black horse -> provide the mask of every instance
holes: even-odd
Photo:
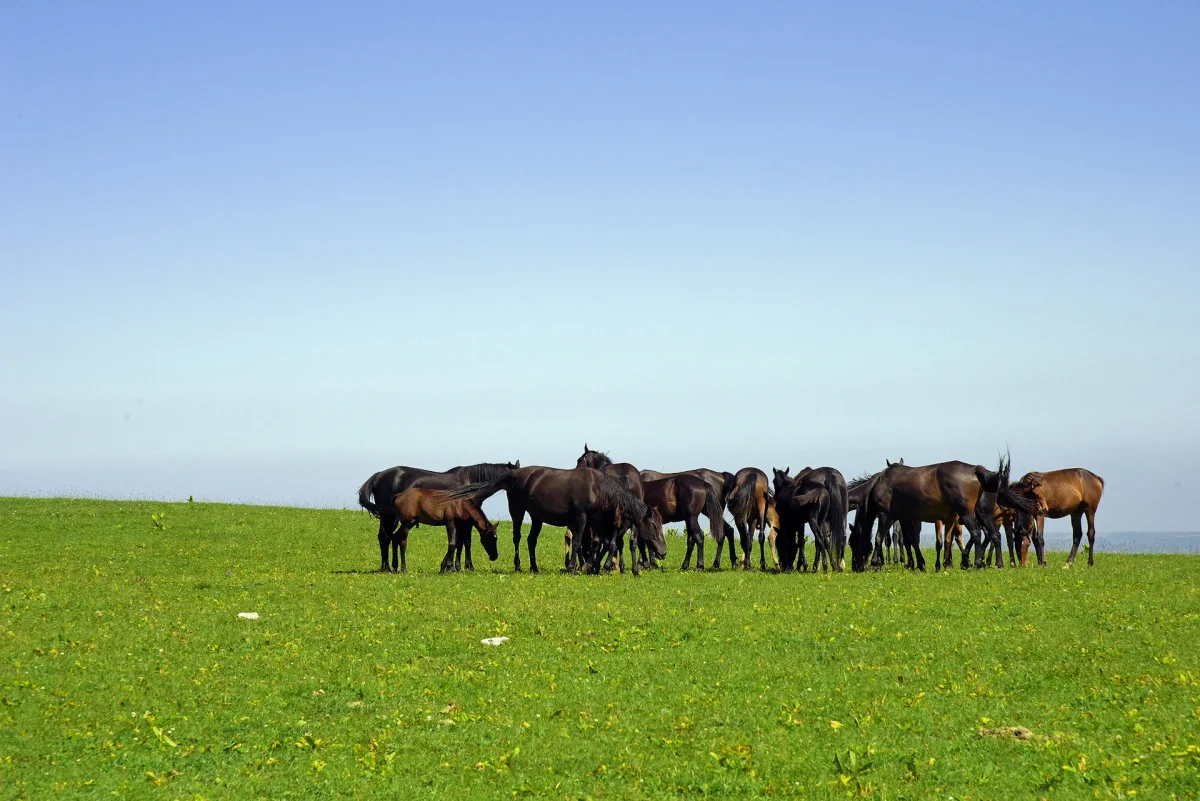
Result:
[[[660,523],[684,522],[688,540],[686,554],[680,569],[690,570],[693,551],[697,550],[697,570],[704,571],[704,532],[698,521],[699,514],[704,514],[709,518],[711,530],[718,531],[723,512],[723,505],[719,493],[707,482],[692,473],[682,473],[670,477],[647,481],[643,483],[645,502]]]
[[[585,444],[583,453],[577,460],[576,467],[588,467],[598,470],[617,481],[639,499],[644,499],[642,476],[635,466],[629,463],[614,463],[607,454],[591,449]],[[644,541],[638,540],[642,567],[655,567],[656,560]],[[565,541],[565,558],[569,559],[571,543],[569,537]]]
[[[405,466],[398,466],[372,474],[358,490],[358,504],[379,520],[378,536],[383,566],[383,570],[387,570],[389,545],[397,531],[400,522],[393,505],[394,498],[402,492],[413,487],[432,489],[454,489],[469,483],[495,480],[520,467],[519,459],[516,463],[483,463],[466,466],[459,466],[440,472]]]
[[[891,465],[870,480],[851,535],[852,565],[856,572],[864,571],[873,550],[870,535],[871,523],[878,519],[882,527],[894,520],[900,520],[906,549],[914,548],[915,564],[908,565],[924,571],[924,559],[919,546],[920,523],[948,521],[957,518],[972,536],[966,550],[975,547],[976,567],[983,567],[985,541],[994,543],[997,567],[1002,566],[999,533],[986,499],[981,499],[982,494],[994,492],[1001,503],[1016,509],[1033,509],[1037,505],[1009,488],[1009,462],[1007,457],[1001,457],[998,469],[992,472],[983,466],[954,461],[919,467]]]
[[[791,481],[812,480],[823,486],[828,494],[828,510],[826,518],[829,534],[830,556],[834,570],[841,572],[845,569],[844,559],[849,501],[846,482],[841,472],[832,467],[806,468],[798,472],[794,478],[789,477],[790,466],[782,471],[774,470],[777,513],[782,514],[779,510],[780,500],[778,496],[780,488]]]
[[[830,527],[829,516],[831,505],[831,495],[818,477],[803,471],[795,478],[788,476],[786,472],[774,469],[775,505],[778,522],[778,531],[775,542],[781,572],[791,572],[794,563],[801,571],[808,569],[805,547],[804,527],[807,523],[812,532],[816,549],[812,569],[814,573],[822,564],[828,573],[830,565]]]
[[[615,480],[591,468],[560,469],[533,466],[517,469],[496,480],[471,484],[450,491],[447,496],[485,498],[501,490],[506,491],[514,532],[514,570],[521,571],[519,546],[524,518],[527,511],[531,519],[528,548],[531,572],[537,572],[536,547],[542,525],[566,526],[572,534],[572,548],[568,569],[574,573],[588,553],[599,559],[601,548],[590,548],[588,534],[609,545],[610,555],[615,554],[617,538],[627,530],[631,532],[630,544],[633,549],[643,538],[659,558],[665,556],[666,544],[661,525],[646,505]],[[638,575],[638,565],[635,557],[633,572]]]

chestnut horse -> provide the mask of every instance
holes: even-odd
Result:
[[[750,569],[753,534],[757,532],[760,549],[760,569],[766,570],[764,541],[767,525],[767,508],[770,495],[770,486],[767,474],[753,466],[741,469],[734,476],[731,489],[727,498],[728,509],[732,513],[735,525],[741,540],[743,555],[742,565],[744,569]]]
[[[661,526],[647,506],[615,480],[592,468],[561,469],[532,466],[517,469],[497,480],[472,484],[448,492],[449,497],[486,497],[501,490],[506,491],[514,530],[514,570],[521,571],[519,540],[526,512],[531,518],[528,549],[531,572],[537,572],[536,545],[543,524],[568,527],[572,535],[572,550],[567,569],[576,572],[585,554],[594,554],[598,560],[601,549],[592,549],[585,536],[588,532],[610,545],[610,555],[615,554],[617,537],[626,530],[631,530],[630,544],[633,549],[643,538],[659,558],[665,556],[666,546]],[[635,577],[640,572],[635,558],[633,569]]]
[[[976,508],[984,491],[995,492],[1003,504],[1019,509],[1036,510],[1036,503],[1014,492],[1008,484],[1009,460],[1002,456],[997,471],[990,471],[983,466],[954,461],[919,467],[890,465],[880,474],[869,481],[869,488],[860,508],[851,538],[853,569],[857,572],[865,569],[873,549],[870,536],[870,525],[878,518],[881,525],[889,525],[892,520],[900,520],[906,548],[915,548],[916,567],[924,571],[924,560],[919,546],[920,522],[946,521],[956,517],[972,535],[969,547],[975,547],[976,567],[984,566],[984,537],[996,544],[996,565],[1001,568],[999,537],[990,508]]]
[[[710,483],[691,473],[682,473],[665,478],[643,481],[644,501],[660,523],[684,522],[688,540],[686,554],[680,569],[685,571],[690,569],[693,550],[697,550],[697,570],[704,571],[704,533],[699,524],[698,517],[702,513],[709,517],[711,531],[719,531],[724,507],[720,495]],[[718,538],[718,552],[722,542]]]
[[[412,487],[417,486],[433,489],[453,489],[469,483],[497,479],[521,466],[519,460],[513,464],[483,463],[466,466],[458,466],[442,472],[404,466],[397,466],[371,475],[361,486],[358,493],[358,504],[379,520],[378,537],[382,564],[387,566],[388,548],[399,523],[392,505],[395,496]]]
[[[1088,566],[1094,566],[1094,545],[1096,533],[1094,517],[1104,490],[1104,480],[1085,468],[1072,468],[1045,472],[1029,472],[1013,485],[1015,490],[1036,501],[1037,511],[1019,517],[1017,528],[1021,539],[1020,552],[1020,565],[1026,565],[1029,540],[1032,539],[1040,567],[1046,565],[1044,551],[1044,527],[1046,518],[1057,519],[1070,516],[1072,523],[1073,545],[1065,565],[1069,567],[1073,565],[1083,535],[1082,518],[1087,518]]]
[[[400,553],[400,572],[406,572],[406,543],[411,529],[421,524],[445,526],[447,535],[448,547],[439,571],[445,573],[454,570],[454,559],[459,537],[469,533],[472,525],[479,529],[481,542],[493,561],[498,557],[496,527],[482,513],[475,501],[468,498],[450,499],[446,491],[412,487],[396,495],[392,505],[399,523],[399,532],[392,539],[393,572],[396,568],[396,550],[398,544]],[[380,570],[387,572],[386,560]]]

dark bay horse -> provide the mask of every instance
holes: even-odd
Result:
[[[1088,565],[1094,566],[1094,545],[1096,533],[1094,517],[1104,489],[1104,479],[1083,467],[1044,472],[1029,472],[1013,485],[1015,491],[1036,501],[1038,508],[1033,514],[1024,513],[1017,522],[1018,534],[1021,538],[1020,565],[1026,565],[1029,540],[1032,539],[1040,566],[1045,566],[1044,549],[1044,527],[1046,518],[1055,519],[1070,516],[1072,521],[1073,546],[1066,563],[1067,567],[1073,565],[1083,535],[1082,518],[1087,517]]]
[[[704,531],[699,527],[698,516],[703,513],[709,518],[711,531],[721,531],[722,516],[724,509],[720,494],[710,483],[691,473],[681,473],[669,477],[643,481],[644,501],[660,523],[684,522],[688,540],[686,553],[681,569],[686,571],[690,569],[693,550],[697,551],[697,570],[704,571]],[[718,537],[718,556],[722,542]]]
[[[924,570],[924,559],[919,546],[920,523],[946,521],[957,518],[971,534],[971,546],[976,550],[976,568],[984,565],[984,535],[996,545],[996,566],[1002,566],[998,534],[990,509],[979,507],[980,497],[985,491],[993,491],[1007,505],[1016,508],[1035,508],[1036,504],[1013,492],[1008,483],[1009,463],[1007,457],[1001,457],[999,468],[993,472],[982,466],[955,461],[919,467],[892,464],[868,482],[869,487],[862,501],[851,538],[853,569],[857,572],[864,570],[873,550],[870,538],[870,523],[877,519],[884,526],[895,520],[900,520],[906,548],[915,548],[915,567]]]
[[[585,441],[584,452],[577,460],[576,467],[588,467],[598,470],[617,481],[639,499],[644,498],[641,474],[635,466],[629,463],[614,463],[607,454],[589,448]],[[638,540],[644,567],[655,567],[655,556],[647,550],[646,542]],[[569,533],[565,538],[565,558],[569,560],[570,540]]]
[[[689,474],[701,479],[716,492],[721,501],[722,509],[728,496],[732,489],[733,474],[704,468],[698,468],[692,470],[668,473],[651,470],[642,470],[640,474],[643,482],[664,479]],[[713,564],[713,568],[719,568],[723,543],[729,538],[730,561],[736,561],[732,536],[735,530],[722,516],[719,524],[710,520],[710,531],[718,545],[716,558]]]
[[[444,526],[447,534],[448,548],[439,571],[445,573],[454,569],[454,559],[458,544],[458,537],[469,535],[472,525],[479,530],[481,543],[493,561],[498,557],[496,527],[483,514],[476,503],[469,498],[450,499],[446,490],[436,490],[417,487],[411,487],[396,496],[392,504],[399,523],[399,532],[392,540],[393,571],[396,569],[396,549],[399,544],[400,556],[400,572],[406,572],[406,542],[411,529],[422,524]]]
[[[392,504],[396,495],[411,487],[418,486],[431,489],[453,489],[470,483],[497,479],[520,467],[519,459],[516,463],[485,463],[455,467],[443,472],[405,466],[398,466],[373,474],[361,486],[358,493],[358,504],[379,520],[378,538],[383,569],[387,569],[389,544],[398,527],[399,522]]]
[[[647,506],[615,480],[592,468],[561,469],[533,466],[516,469],[498,480],[467,485],[449,492],[450,497],[486,497],[501,490],[506,491],[514,530],[514,570],[521,571],[520,548],[521,530],[526,512],[531,517],[531,525],[528,540],[530,572],[538,572],[535,547],[543,524],[568,527],[572,536],[572,551],[568,569],[575,573],[587,553],[599,554],[600,548],[592,549],[585,537],[588,532],[610,546],[610,556],[616,552],[616,542],[619,535],[629,529],[631,549],[644,539],[656,556],[665,557],[666,545],[661,525]],[[639,572],[636,557],[632,568],[635,576]]]
[[[766,473],[752,466],[739,470],[734,476],[731,489],[726,498],[727,506],[734,519],[734,524],[740,536],[743,553],[743,568],[749,569],[753,534],[757,531],[760,550],[760,569],[766,570],[764,541],[768,523],[767,518],[767,510],[770,497],[770,484]]]
[[[830,547],[829,557],[832,561],[833,569],[840,572],[845,569],[844,553],[845,549],[849,503],[847,484],[841,472],[831,467],[822,467],[816,468],[806,467],[790,480],[795,481],[810,479],[820,483],[829,495],[826,521],[829,533]],[[789,481],[790,467],[780,471],[773,468],[777,510],[782,517],[781,502],[778,495],[782,482]]]

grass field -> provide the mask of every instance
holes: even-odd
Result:
[[[1106,555],[1101,534],[1097,567],[1062,571],[1063,554],[1050,554],[1050,569],[820,576],[725,572],[602,577],[511,574],[511,537],[502,528],[500,560],[491,564],[476,547],[476,575],[436,575],[445,540],[440,529],[421,528],[410,541],[408,575],[378,574],[374,521],[362,513],[225,505],[5,499],[0,500],[0,792],[4,797],[107,796],[182,798],[315,797],[635,797],[680,795],[917,798],[1196,797],[1200,787],[1200,557]],[[561,537],[546,531],[539,546],[543,567],[561,564]],[[979,734],[1000,726],[1026,726],[1029,740]],[[671,538],[670,564],[677,569],[683,541]],[[499,648],[479,643],[496,634],[511,638]]]

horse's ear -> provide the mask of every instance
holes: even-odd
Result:
[[[585,454],[589,451],[589,447],[587,443],[585,442],[584,448],[584,452]]]
[[[891,467],[893,463],[888,459],[885,458],[885,462],[887,467]]]
[[[787,477],[790,473],[790,465],[783,470],[783,475]]]
[[[519,469],[521,465],[519,458],[515,463],[514,469]]]

